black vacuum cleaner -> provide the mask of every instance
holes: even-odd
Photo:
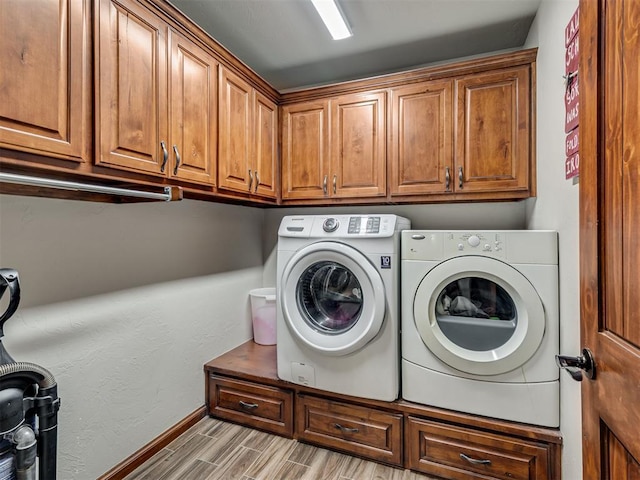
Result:
[[[8,306],[0,318],[0,458],[14,470],[15,476],[7,474],[6,478],[15,478],[19,480],[56,480],[57,442],[57,413],[60,407],[60,400],[57,394],[57,384],[50,372],[38,365],[26,362],[15,362],[2,345],[3,329],[5,323],[17,310],[20,299],[20,290],[18,272],[12,269],[2,268],[0,272],[0,300],[7,290],[9,294]]]

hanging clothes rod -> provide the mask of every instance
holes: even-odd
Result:
[[[179,187],[164,186],[163,193],[158,193],[107,186],[87,184],[83,183],[44,178],[6,173],[0,172],[0,182],[8,183],[18,185],[50,188],[118,196],[122,196],[153,200],[173,201],[182,199],[182,193]]]

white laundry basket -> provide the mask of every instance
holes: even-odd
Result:
[[[275,288],[261,288],[249,291],[250,296],[252,315],[254,341],[259,344],[264,345],[272,345],[276,344],[276,293]]]

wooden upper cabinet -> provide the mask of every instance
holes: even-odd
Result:
[[[216,147],[217,69],[218,63],[207,50],[173,29],[160,18],[133,0],[100,0],[97,17],[98,33],[96,88],[96,122],[97,164],[209,185],[215,184]]]
[[[346,95],[330,99],[296,103],[284,106],[282,112],[282,199],[362,198],[386,195],[386,92],[369,93]]]
[[[170,29],[169,36],[171,71],[169,90],[170,106],[170,143],[172,160],[169,164],[169,175],[179,178],[206,184],[214,184],[217,149],[217,61],[203,49],[182,35]]]
[[[20,0],[1,0],[0,5],[0,30],[2,34],[0,41],[0,147],[82,162],[90,158],[91,136],[90,82],[89,23],[90,12],[84,0],[41,0],[37,2]]]
[[[386,92],[355,94],[332,99],[330,103],[331,125],[331,167],[328,173],[331,179],[330,196],[345,198],[355,198],[381,196],[386,195]]]
[[[452,134],[453,122],[453,101],[452,97],[453,85],[452,80],[436,80],[393,89],[390,93],[391,101],[391,122],[389,167],[390,177],[390,195],[409,195],[451,192],[452,184],[453,156]]]
[[[253,155],[254,175],[254,182],[253,193],[262,196],[275,199],[278,194],[278,116],[277,105],[265,96],[256,91],[254,95],[254,137],[253,146],[255,150]]]
[[[218,164],[218,187],[220,188],[273,198],[277,197],[275,177],[277,154],[277,108],[276,104],[255,90],[248,82],[221,66],[219,77],[219,141]]]
[[[311,199],[324,198],[328,192],[329,144],[329,100],[319,100],[282,106],[282,150],[281,169],[282,199]]]
[[[160,19],[133,0],[99,0],[96,19],[98,29],[96,55],[96,143],[97,150],[96,163],[142,172],[165,175],[169,157],[167,89],[167,38],[168,26]]]
[[[531,153],[531,125],[532,119],[531,66],[525,65],[517,67],[465,76],[456,80],[457,104],[457,127],[455,144],[454,189],[459,192],[488,192],[526,190],[530,188],[529,170],[533,159]]]
[[[249,175],[250,171],[251,139],[252,117],[251,113],[252,101],[252,87],[243,79],[221,66],[219,76],[219,123],[218,184],[220,188],[249,192],[250,188]]]

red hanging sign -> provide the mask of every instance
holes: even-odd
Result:
[[[577,8],[565,29],[565,47],[569,46],[570,43],[577,35],[579,27],[579,10]]]
[[[565,122],[565,133],[567,133],[574,129],[578,124],[579,120],[579,85],[578,74],[568,76],[567,81],[567,85],[565,95],[565,105],[566,109]]]

